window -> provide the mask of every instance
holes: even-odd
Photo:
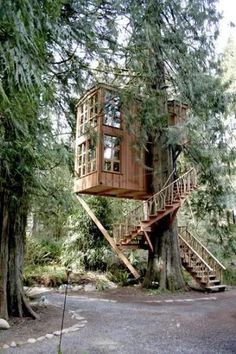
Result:
[[[85,134],[87,128],[91,127],[89,126],[95,127],[97,124],[98,104],[98,94],[97,92],[94,94],[81,104],[78,109],[79,109],[78,126],[78,136]]]
[[[120,97],[114,93],[110,92],[111,91],[106,91],[105,95],[104,110],[104,124],[110,126],[117,128],[121,128],[121,121],[120,102]]]
[[[96,171],[96,146],[93,144],[88,140],[78,146],[78,176],[81,177],[89,173]]]
[[[108,135],[104,135],[104,170],[107,171],[116,172],[120,172],[120,138],[118,137]]]

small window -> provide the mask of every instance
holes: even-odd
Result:
[[[104,135],[104,169],[105,171],[116,172],[120,172],[120,155],[121,143],[120,145],[121,139],[118,137],[108,135]]]
[[[78,176],[81,177],[89,173],[96,171],[96,145],[92,144],[90,140],[88,140],[78,146],[78,161]]]
[[[117,128],[121,128],[121,121],[120,102],[120,97],[114,93],[108,91],[105,93],[104,112],[104,124],[110,126]]]
[[[95,127],[97,124],[98,104],[98,94],[97,92],[94,94],[81,104],[79,109],[78,126],[78,136],[85,134],[86,130],[90,126]]]

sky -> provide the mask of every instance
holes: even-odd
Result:
[[[229,36],[232,36],[235,40],[236,42],[236,0],[219,0],[218,9],[222,14],[223,18],[220,23],[220,33],[217,44],[217,51],[221,53],[224,49],[228,40]],[[230,22],[233,22],[235,25],[235,27],[230,27]]]

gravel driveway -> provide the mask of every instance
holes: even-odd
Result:
[[[161,297],[149,296],[130,297],[94,295],[77,295],[69,296],[67,302],[67,309],[72,310],[87,320],[86,325],[77,332],[63,335],[62,344],[62,353],[69,354],[131,354],[160,353],[170,354],[183,353],[203,354],[230,353],[236,353],[236,289],[232,289],[224,293],[210,294],[206,295],[201,293],[189,293],[178,295]],[[5,349],[4,353],[48,354],[57,353],[58,338],[26,345],[19,348]],[[63,296],[59,294],[51,294],[47,296],[52,303],[61,304],[63,300]]]

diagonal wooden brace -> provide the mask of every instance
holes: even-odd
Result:
[[[143,229],[141,229],[143,232],[148,244],[151,251],[154,252],[153,246],[151,241],[149,237],[147,232]]]
[[[77,195],[76,194],[77,199],[93,221],[111,246],[113,250],[123,262],[125,265],[130,271],[133,274],[136,279],[140,278],[139,274],[132,265],[129,261],[117,246],[114,241],[112,237],[109,234],[107,230],[106,230],[98,219],[85,201],[81,196]]]

